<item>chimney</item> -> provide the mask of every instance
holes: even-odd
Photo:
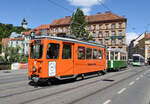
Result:
[[[110,11],[106,11],[105,14],[110,14],[112,12]]]
[[[98,15],[102,13],[101,12],[97,12]]]
[[[72,16],[67,16],[64,18],[70,18]]]

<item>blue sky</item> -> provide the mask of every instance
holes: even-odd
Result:
[[[23,18],[26,18],[28,25],[29,28],[34,28],[42,24],[50,24],[54,19],[65,18],[63,17],[68,16],[72,15],[72,12],[76,10],[77,6],[78,7],[82,8],[85,12],[87,14],[95,14],[98,12],[105,13],[103,12],[108,11],[108,9],[100,4],[97,0],[1,0],[0,7],[0,21],[1,23],[12,24],[16,26],[20,26]],[[125,16],[127,19],[127,33],[129,33],[133,35],[132,37],[130,34],[130,38],[137,36],[137,34],[139,34],[143,33],[146,29],[150,31],[150,15],[149,10],[150,0],[98,0],[101,1],[106,6],[114,13],[120,16]],[[57,3],[59,5],[57,5],[53,3]],[[61,8],[64,7],[65,9]]]

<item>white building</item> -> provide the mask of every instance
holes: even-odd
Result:
[[[8,41],[8,46],[11,47],[16,47],[14,48],[19,47],[20,48],[19,53],[22,55],[24,55],[24,39],[22,38],[10,38],[9,43]]]

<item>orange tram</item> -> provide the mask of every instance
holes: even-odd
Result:
[[[41,37],[37,37],[30,41],[29,55],[28,66],[28,77],[29,79],[34,81],[35,82],[51,82],[57,80],[71,79],[75,79],[80,76],[80,77],[84,78],[85,75],[89,75],[91,73],[96,73],[105,72],[107,67],[106,53],[106,49],[104,46],[94,43],[90,42],[86,42],[78,40],[67,38],[60,37],[46,36],[39,36]]]

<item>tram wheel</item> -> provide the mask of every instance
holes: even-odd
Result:
[[[101,71],[97,72],[98,76],[101,76],[103,74],[100,72]]]
[[[84,74],[81,74],[82,81],[85,77]]]

